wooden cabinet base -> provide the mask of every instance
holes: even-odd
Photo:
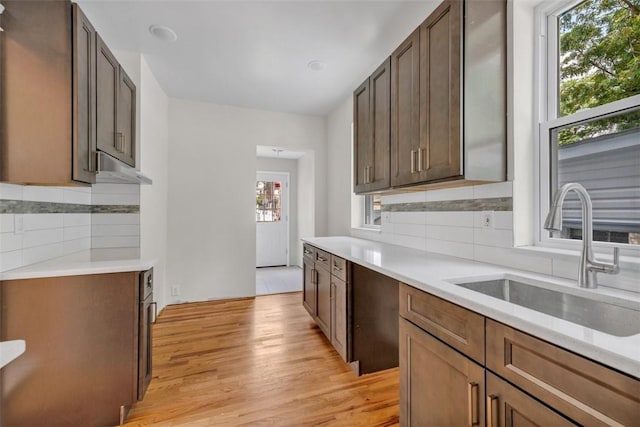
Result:
[[[0,282],[2,303],[1,318],[1,340],[22,339],[26,340],[26,353],[2,369],[2,426],[102,426],[120,424],[123,410],[137,400],[138,315],[138,272],[6,281]]]

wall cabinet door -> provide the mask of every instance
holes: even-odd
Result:
[[[303,298],[303,306],[315,320],[317,311],[316,298],[316,271],[314,267],[314,263],[305,257],[303,263],[303,290],[302,294]]]
[[[323,268],[316,268],[317,306],[317,310],[316,321],[320,329],[322,330],[329,340],[331,340],[331,273]]]
[[[119,152],[119,159],[135,168],[135,148],[136,126],[136,89],[135,85],[122,68],[123,67],[119,67],[119,85],[117,119],[117,127],[121,140],[116,147]]]
[[[485,394],[484,377],[484,368],[446,345],[401,317],[399,326],[400,334],[400,421],[402,426],[485,426],[484,398]]]
[[[367,191],[367,174],[370,163],[371,151],[370,126],[370,81],[368,77],[354,92],[353,104],[354,108],[354,189],[356,193]]]
[[[420,57],[421,61],[420,102],[420,145],[417,162],[421,181],[432,181],[462,175],[461,162],[461,46],[461,21],[463,2],[450,0],[441,4],[425,21],[420,28]]]
[[[95,155],[96,151],[96,31],[77,4],[72,4],[73,38],[73,86],[74,90],[73,103],[73,125],[72,178],[75,182],[95,183],[97,168]]]
[[[419,182],[420,176],[417,168],[418,152],[420,145],[420,94],[419,90],[420,80],[420,29],[418,28],[392,53],[391,58],[391,186],[399,186]]]
[[[390,132],[391,62],[388,58],[354,93],[354,192],[359,193],[382,190],[390,187]]]
[[[348,345],[347,341],[348,333],[348,302],[347,283],[333,275],[331,285],[331,342],[343,359],[348,362]]]
[[[532,427],[536,426],[543,427],[548,426],[561,427],[578,426],[546,406],[489,372],[486,375],[487,411],[487,423],[489,427]]]
[[[96,93],[97,103],[97,148],[101,150],[131,166],[135,166],[136,105],[136,88],[134,84],[124,71],[114,56],[98,34],[97,39],[97,57],[96,61],[97,73]]]
[[[118,98],[119,86],[119,64],[115,57],[99,35],[97,37],[97,57],[96,61],[97,71],[96,95],[97,99],[97,148],[117,158],[119,154],[117,147],[120,142],[120,138],[118,134],[117,119]]]

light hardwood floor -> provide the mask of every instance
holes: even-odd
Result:
[[[300,293],[290,293],[237,300],[197,303],[169,306],[163,311],[154,327],[153,379],[144,399],[133,407],[127,420],[127,426],[145,425],[182,426],[388,426],[398,425],[398,368],[357,378],[342,360],[303,308]]]

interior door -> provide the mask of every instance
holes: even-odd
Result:
[[[289,174],[280,172],[257,172],[256,187],[256,267],[284,266],[288,265],[289,220],[288,205]]]

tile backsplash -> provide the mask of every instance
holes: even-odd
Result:
[[[380,230],[352,229],[352,236],[433,252],[544,274],[553,275],[575,280],[577,276],[578,264],[577,256],[557,255],[542,251],[514,248],[512,198],[512,182],[502,182],[475,186],[392,195],[382,197],[382,214]],[[637,279],[640,275],[640,264],[622,261],[620,274],[616,275],[599,275],[599,284],[640,293],[640,285]],[[484,224],[485,215],[490,215],[492,226],[487,228]]]
[[[140,247],[139,207],[140,203],[140,191],[138,185],[121,185],[97,184],[92,187],[49,187],[27,186],[0,183],[0,272],[92,248],[119,247]]]

